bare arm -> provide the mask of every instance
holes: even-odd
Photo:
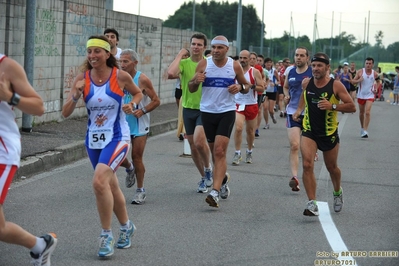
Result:
[[[122,105],[122,110],[126,113],[132,113],[134,110],[134,106],[138,106],[141,100],[143,95],[141,89],[135,84],[134,83],[131,76],[126,72],[122,70],[119,70],[118,78],[118,82],[120,87],[126,89],[133,97],[132,101],[128,104],[126,104]]]
[[[193,78],[189,81],[188,86],[190,92],[192,93],[197,91],[199,87],[200,84],[205,80],[206,76],[206,71],[205,73],[206,66],[207,64],[205,59],[202,59],[198,64],[196,68],[196,72]]]
[[[354,79],[352,79],[352,83],[355,84],[359,83],[359,82],[363,81],[363,77],[362,76],[363,72],[362,68],[361,70],[358,70]]]
[[[160,100],[153,87],[153,85],[151,81],[146,75],[142,74],[141,73],[139,80],[139,85],[142,90],[142,93],[148,96],[151,100],[152,101],[141,109],[138,109],[133,112],[133,115],[139,118],[146,113],[148,113],[152,111],[160,105]]]
[[[350,95],[344,86],[341,82],[335,82],[334,80],[333,86],[333,90],[338,99],[340,99],[342,103],[336,105],[336,110],[341,112],[345,112],[352,113],[356,112],[356,107]],[[330,110],[332,110],[332,103],[331,106]]]
[[[289,90],[289,84],[288,79],[287,77],[289,76],[285,77],[283,89],[284,96],[284,100],[286,104],[288,103],[290,99]]]
[[[62,116],[66,118],[70,116],[73,112],[75,108],[77,103],[83,92],[85,85],[84,73],[80,73],[75,79],[73,83],[71,91],[70,91],[67,99],[62,109]]]
[[[255,72],[253,72],[255,80],[255,91],[260,92],[264,92],[265,88],[264,84],[264,80],[262,78],[260,71],[258,71],[258,70],[254,68],[253,71]]]
[[[247,80],[244,75],[244,73],[243,69],[241,65],[238,61],[234,61],[233,64],[234,70],[236,74],[236,79],[238,83],[243,85],[244,87],[239,86],[237,92],[237,86],[233,86],[237,84],[234,84],[229,86],[229,92],[233,94],[235,94],[239,92],[244,94],[248,93],[252,85]],[[244,88],[244,90],[241,89]]]
[[[179,64],[180,66],[180,62],[184,55],[187,54],[187,50],[183,48],[184,49],[181,49],[175,58],[169,66],[168,69],[167,74],[168,72],[168,79],[174,79],[179,78],[180,71]]]
[[[28,80],[25,72],[21,65],[11,58],[5,57],[2,62],[0,77],[0,101],[10,102],[14,92],[20,95],[20,101],[15,107],[19,109],[24,113],[34,115],[41,116],[44,112],[43,100],[42,99],[30,84]]]

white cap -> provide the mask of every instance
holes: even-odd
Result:
[[[349,65],[348,62],[344,62],[343,64],[344,66],[347,65],[348,66]]]

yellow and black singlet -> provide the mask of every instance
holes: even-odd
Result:
[[[314,78],[312,77],[309,82],[308,85],[304,91],[305,109],[303,121],[303,132],[311,131],[315,136],[320,136],[320,137],[333,135],[332,134],[336,131],[338,127],[337,111],[331,110],[320,110],[318,106],[318,102],[324,98],[329,101],[333,104],[338,104],[340,100],[336,98],[333,91],[333,85],[334,79],[331,78],[329,82],[323,87],[319,88],[314,85]]]

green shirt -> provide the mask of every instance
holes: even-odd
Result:
[[[202,84],[200,84],[198,89],[196,92],[192,93],[189,91],[188,84],[190,80],[194,77],[196,69],[198,63],[191,60],[191,58],[187,58],[180,61],[180,66],[179,64],[180,71],[180,75],[182,94],[182,106],[185,108],[200,110],[200,104],[202,93]]]

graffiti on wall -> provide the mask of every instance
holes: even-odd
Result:
[[[67,23],[72,25],[76,25],[77,27],[77,31],[68,34],[68,41],[69,45],[75,47],[76,55],[81,56],[86,56],[86,43],[88,38],[93,35],[97,35],[102,33],[102,27],[96,26],[95,17],[88,15],[88,11],[87,6],[83,5],[71,4],[69,6],[67,17]],[[76,27],[68,27],[71,28],[76,28]]]
[[[54,12],[52,10],[44,9],[39,9],[39,7],[36,11],[35,37],[35,45],[34,52],[35,56],[59,56],[60,54],[56,45],[57,24],[54,16]],[[25,47],[23,47],[22,53],[25,54]]]
[[[78,65],[73,67],[69,67],[69,70],[66,72],[64,80],[64,87],[65,89],[69,89],[72,88],[73,82],[75,77],[80,73]]]

